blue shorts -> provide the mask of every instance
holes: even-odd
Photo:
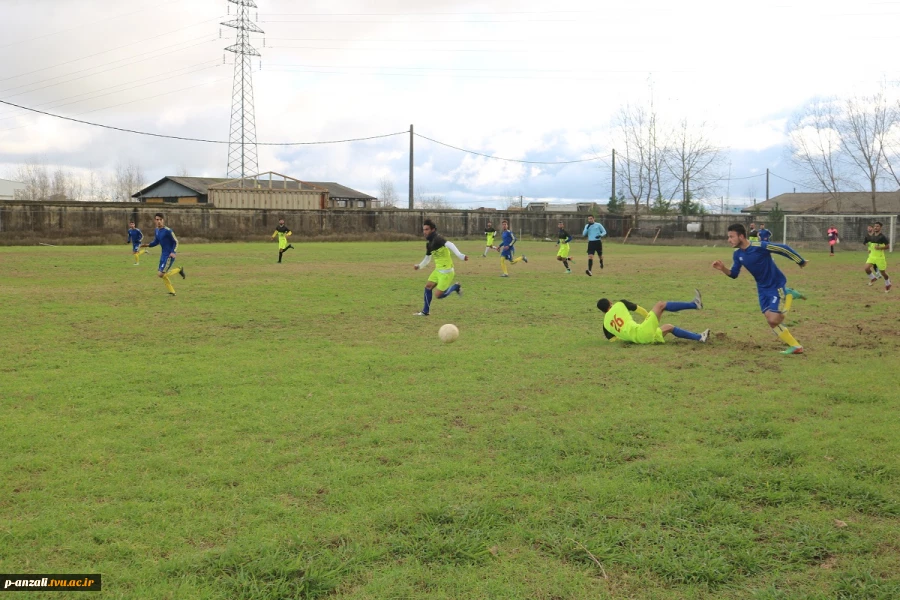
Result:
[[[139,251],[141,244],[140,242],[135,242],[137,243],[133,243],[133,253],[135,253]]]
[[[168,272],[176,259],[173,257],[169,257],[169,255],[165,253],[161,254],[158,271],[161,272]]]
[[[514,247],[510,246],[507,250],[501,250],[501,257],[502,257],[510,261],[514,260],[513,259],[514,251],[515,253]]]
[[[787,293],[785,287],[776,288],[758,289],[759,300],[760,308],[763,313],[768,312],[783,313]]]

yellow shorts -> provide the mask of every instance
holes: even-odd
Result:
[[[280,250],[284,250],[288,246],[288,242],[286,238],[280,238],[278,241],[278,245]]]
[[[879,270],[887,270],[886,262],[886,258],[884,256],[878,257],[874,257],[871,255],[869,255],[866,260],[866,264],[871,264],[877,266]]]
[[[569,257],[570,249],[570,245],[561,243],[559,246],[559,249],[557,253],[557,257],[560,257],[566,259]]]
[[[434,270],[431,274],[428,279],[429,282],[433,282],[437,285],[435,287],[442,292],[447,290],[452,285],[455,278],[455,271],[451,271],[448,273],[442,273],[438,270]]]
[[[658,319],[655,313],[650,312],[644,320],[639,326],[635,333],[635,343],[642,344],[665,343],[664,337],[660,328]]]

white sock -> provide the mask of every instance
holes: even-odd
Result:
[[[876,279],[876,275],[874,273],[870,273],[869,276],[870,280],[873,281]]]
[[[886,287],[887,286],[891,285],[890,279],[888,278],[887,277],[884,281]]]

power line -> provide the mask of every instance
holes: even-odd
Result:
[[[807,189],[814,192],[818,190],[807,185],[790,180],[779,175],[770,170],[769,173],[774,176],[787,182]]]
[[[203,143],[220,144],[228,144],[230,141],[203,139],[154,133],[124,128],[76,119],[31,108],[0,99],[0,103],[35,113],[81,124],[133,134],[160,138]],[[409,130],[392,133],[358,138],[310,142],[283,142],[259,143],[256,145],[273,146],[285,146],[318,145],[365,141],[408,134]],[[170,91],[162,95],[170,95]],[[214,81],[223,81],[223,79]],[[150,98],[142,98],[142,100]]]
[[[60,63],[46,67],[22,73],[1,79],[0,81],[4,81],[21,77],[34,73],[47,70],[103,54],[131,46],[137,44],[142,44],[148,41],[187,29],[203,24],[218,20],[222,17],[204,20],[181,28],[143,39],[120,46]]]
[[[601,160],[606,157],[598,157],[566,161],[534,161],[506,158],[485,154],[451,145],[428,137],[417,133],[412,134],[414,135],[440,145],[470,154],[480,156],[491,159],[517,163],[553,165],[571,164],[589,162]]]
[[[42,38],[59,34],[78,29],[83,29],[85,25],[78,25],[68,28],[22,40],[17,40],[0,46],[2,48],[14,45],[21,45]],[[151,9],[157,9],[163,6],[177,2],[181,2],[181,0],[170,0],[161,4],[156,3],[152,6],[134,11],[133,12],[110,16],[102,19],[92,20],[91,25],[106,21],[128,16]]]

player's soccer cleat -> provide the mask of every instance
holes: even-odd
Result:
[[[528,263],[528,261],[527,257],[523,255],[522,260],[523,258],[523,262]]]
[[[458,294],[457,295],[461,297],[462,293],[461,292],[461,284],[457,283],[457,289],[454,291]]]
[[[429,316],[429,313],[422,312],[418,312],[417,314],[416,312],[414,316],[425,316],[425,317]]]
[[[694,300],[693,300],[698,310],[702,310],[703,306],[701,294],[699,290],[700,289],[695,289],[695,296]]]
[[[779,353],[786,355],[797,354],[803,354],[803,346],[792,346],[785,350]]]
[[[795,299],[801,300],[805,300],[808,298],[803,293],[799,291],[792,288],[785,288],[785,292],[790,295]]]
[[[875,280],[876,279],[870,279],[867,284],[868,286],[872,286]]]
[[[886,284],[885,289],[885,293],[887,293],[891,290],[892,286],[892,284]]]
[[[569,274],[571,274],[572,270],[571,272],[571,269],[566,269],[566,273]]]
[[[286,249],[294,249],[293,245],[291,244],[289,244]]]
[[[700,340],[698,340],[702,343],[706,343],[707,342],[710,335],[711,330],[707,329],[700,334]]]
[[[590,269],[586,269],[585,272],[588,276],[592,276],[592,273]]]
[[[183,266],[182,268],[179,272],[179,274],[183,280],[184,279],[186,278],[185,272]]]
[[[509,275],[505,273],[504,273],[499,276],[501,277],[509,277]]]
[[[604,267],[604,262],[602,258],[600,258],[599,261],[599,265],[602,270]]]
[[[169,297],[170,296],[174,296],[172,297],[176,296],[176,293],[172,292],[168,292]]]

